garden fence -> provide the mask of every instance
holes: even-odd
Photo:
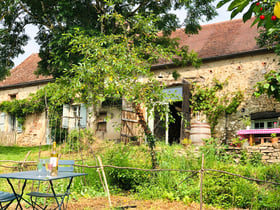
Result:
[[[201,169],[199,170],[192,170],[170,169],[148,169],[129,167],[123,167],[111,165],[103,165],[100,157],[98,155],[97,159],[99,163],[99,165],[93,166],[88,165],[76,164],[73,166],[83,168],[97,169],[102,184],[105,192],[107,193],[109,204],[111,207],[111,203],[109,190],[106,179],[104,168],[111,168],[123,170],[136,170],[150,172],[158,172],[169,171],[186,172],[191,173],[191,175],[187,177],[178,184],[180,184],[190,178],[197,174],[200,174],[200,209],[202,209],[203,205],[203,179],[205,172],[223,173],[229,175],[234,176],[251,181],[257,182],[261,182],[270,184],[275,185],[280,185],[280,183],[279,182],[275,182],[248,177],[243,176],[238,174],[231,173],[226,171],[214,169],[210,169],[204,168],[204,155],[202,155],[202,160]],[[0,167],[4,167],[6,169],[10,169],[14,171],[23,171],[29,167],[31,166],[34,167],[36,166],[36,161],[26,161],[27,157],[29,156],[30,152],[28,152],[28,153],[23,161],[4,160],[0,160]],[[3,163],[10,163],[14,164],[14,166],[6,165],[1,164]],[[99,170],[101,170],[101,175]]]

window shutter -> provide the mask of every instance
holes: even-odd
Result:
[[[87,118],[87,109],[85,105],[86,104],[81,104],[80,111],[80,127],[82,128],[86,128]]]
[[[22,133],[22,123],[19,123],[17,120],[17,133]]]
[[[3,112],[2,112],[0,116],[0,130],[3,131],[4,131],[5,119],[6,114]]]
[[[62,128],[68,128],[69,126],[69,116],[70,108],[69,104],[63,104],[63,111],[62,124]]]

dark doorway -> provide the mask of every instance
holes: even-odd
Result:
[[[169,125],[169,133],[168,131],[169,137],[169,144],[178,143],[180,143],[180,139],[181,121],[182,103],[180,100],[179,102],[175,102],[169,105],[170,111],[171,114],[174,119],[174,122],[170,122]]]
[[[174,119],[174,122],[170,122],[172,121],[169,119],[168,136],[168,142],[169,144],[180,143],[180,139],[181,121],[181,112],[182,102],[180,101],[178,102],[174,102],[171,104],[169,104],[170,113]],[[155,136],[157,140],[164,141],[165,141],[166,135],[166,122],[160,119],[159,113],[155,112],[154,125],[154,136]]]

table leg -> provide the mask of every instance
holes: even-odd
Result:
[[[17,201],[17,203],[16,210],[19,206],[21,210],[22,209],[23,209],[20,203],[21,200],[23,200],[29,204],[30,205],[32,205],[30,202],[23,198],[24,190],[26,186],[27,180],[24,180],[24,183],[22,187],[21,193],[20,195],[16,193],[12,183],[11,182],[9,178],[7,178],[7,180],[9,184],[10,185],[13,192],[16,197]]]
[[[73,177],[71,177],[69,181],[69,183],[64,194],[61,198],[61,202],[59,204],[59,202],[56,195],[53,185],[52,180],[49,180],[49,181],[51,188],[52,191],[55,199],[58,206],[58,209],[61,210],[61,208],[63,204],[65,196],[67,195],[69,196],[70,187],[73,179]]]
[[[9,178],[7,178],[7,180],[9,184],[10,185],[13,192],[16,197],[17,201],[17,204],[16,209],[17,209],[19,205],[20,209],[23,209],[20,203],[20,201],[21,201],[24,190],[24,189],[26,185],[27,180],[25,180],[23,185],[21,195],[19,195],[16,193],[12,183],[11,182]]]

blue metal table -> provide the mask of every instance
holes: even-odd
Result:
[[[40,177],[37,171],[22,171],[24,172],[19,172],[3,174],[0,174],[0,178],[6,178],[13,192],[16,196],[17,204],[16,209],[18,208],[23,209],[21,205],[20,201],[23,200],[29,204],[32,205],[29,201],[24,198],[23,199],[24,190],[26,186],[27,180],[31,180],[46,181],[50,183],[51,189],[59,209],[60,209],[63,204],[64,199],[65,195],[61,200],[61,202],[59,202],[56,196],[56,195],[53,184],[53,180],[56,180],[69,178],[69,182],[65,192],[64,194],[66,195],[69,193],[71,184],[74,177],[83,176],[87,175],[87,173],[66,172],[58,172],[58,176],[52,176],[48,177],[45,171]],[[21,194],[17,194],[15,191],[14,187],[10,179],[20,179],[24,180],[23,186],[22,186],[21,190]]]

